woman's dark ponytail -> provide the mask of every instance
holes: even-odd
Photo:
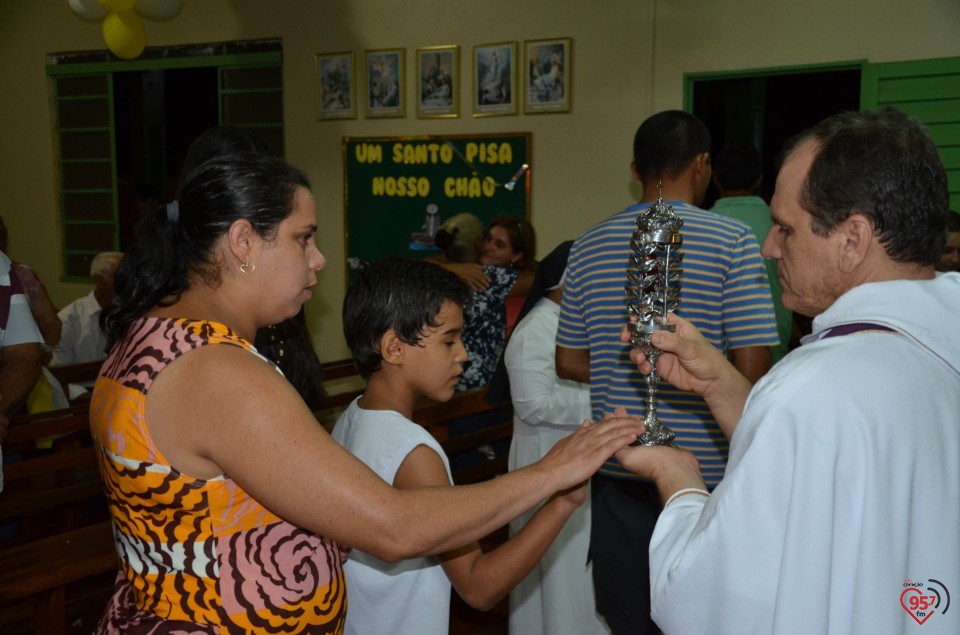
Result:
[[[114,283],[116,297],[105,312],[104,327],[110,348],[123,337],[132,322],[155,306],[162,305],[165,300],[174,300],[188,287],[189,257],[181,248],[184,238],[182,229],[176,221],[168,218],[166,205],[158,205],[143,218],[137,229],[137,237],[134,247],[126,253],[118,268]]]
[[[291,213],[295,191],[299,187],[309,188],[309,181],[301,171],[274,157],[246,153],[212,159],[194,169],[180,190],[180,200],[172,207],[163,204],[153,209],[139,225],[135,245],[124,257],[118,269],[115,281],[116,297],[104,313],[103,324],[110,348],[123,337],[132,323],[156,306],[168,306],[177,301],[195,278],[214,286],[220,281],[220,275],[213,252],[217,243],[236,220],[247,219],[259,235],[272,240],[281,221]]]

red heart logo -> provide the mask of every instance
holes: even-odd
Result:
[[[927,597],[917,588],[912,587],[904,590],[901,594],[900,599],[900,603],[902,607],[920,626],[934,614],[935,608],[927,603]],[[919,597],[916,602],[917,608],[910,608],[905,602],[905,596],[910,593],[914,594]],[[918,615],[923,614],[922,620]]]

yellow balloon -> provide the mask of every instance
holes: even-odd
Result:
[[[109,11],[113,12],[120,13],[132,10],[135,4],[136,0],[96,0],[100,5]]]
[[[139,56],[144,50],[146,43],[145,31],[140,17],[134,11],[129,11],[122,13],[110,12],[104,19],[102,26],[103,39],[109,50],[122,59],[133,59]]]

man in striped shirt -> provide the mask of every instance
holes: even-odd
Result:
[[[636,218],[660,197],[683,219],[683,276],[678,313],[692,321],[713,344],[729,355],[737,368],[753,382],[770,369],[770,347],[779,343],[767,276],[757,240],[747,224],[698,208],[711,179],[710,136],[702,121],[682,111],[666,111],[651,116],[636,130],[632,173],[645,186],[642,200],[585,231],[576,241],[570,253],[557,340],[557,369],[560,377],[590,383],[592,415],[598,421],[617,407],[625,407],[630,414],[643,415],[646,392],[645,380],[629,359],[630,346],[620,342],[620,331],[628,319],[625,301],[626,270]],[[650,618],[648,545],[661,505],[655,484],[636,478],[611,459],[591,481],[593,504],[590,556],[592,563],[597,609],[615,634],[660,633]],[[701,397],[660,383],[658,418],[677,434],[676,442],[697,454],[706,483],[712,487],[722,478],[729,446]]]

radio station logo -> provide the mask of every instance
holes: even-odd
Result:
[[[903,582],[904,589],[900,595],[900,606],[921,626],[937,613],[946,614],[950,605],[950,593],[946,586],[941,582],[935,579],[927,579],[926,583],[922,581],[915,581],[908,579]]]

